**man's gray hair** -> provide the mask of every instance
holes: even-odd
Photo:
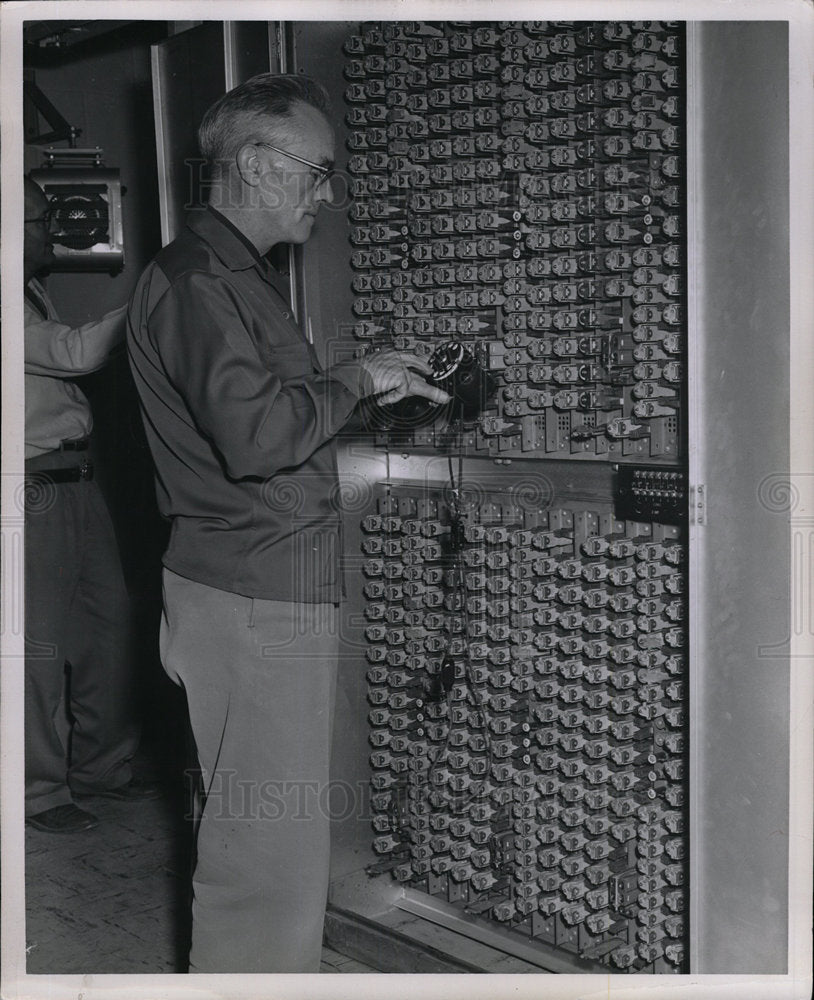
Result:
[[[309,104],[328,118],[331,111],[329,97],[323,86],[311,78],[300,75],[278,75],[267,73],[253,77],[223,95],[205,113],[198,131],[198,141],[201,154],[214,166],[233,158],[241,146],[256,136],[265,136],[270,129],[283,127],[294,115],[296,103]]]

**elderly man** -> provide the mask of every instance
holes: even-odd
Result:
[[[416,394],[442,404],[448,396],[423,380],[430,368],[415,356],[391,351],[324,370],[292,316],[285,283],[264,258],[277,243],[301,244],[309,238],[320,206],[332,202],[330,178],[335,142],[326,97],[319,85],[301,76],[257,76],[226,94],[205,113],[198,142],[213,171],[210,203],[149,266],[132,297],[128,319],[130,358],[157,472],[159,507],[173,524],[164,563],[164,612],[160,638],[165,669],[186,691],[205,794],[197,841],[190,970],[198,972],[318,972],[329,866],[329,822],[325,807],[338,646],[337,608],[343,592],[339,568],[340,534],[334,438],[364,395],[389,403]]]
[[[47,833],[76,833],[96,826],[96,816],[74,803],[74,795],[103,795],[124,800],[152,797],[158,789],[134,780],[129,762],[138,744],[138,729],[134,721],[130,606],[111,520],[88,457],[92,417],[88,401],[72,379],[101,368],[125,334],[125,306],[111,312],[98,321],[74,328],[61,322],[39,278],[49,271],[54,259],[49,202],[38,185],[26,177],[24,251],[25,464],[26,478],[25,544],[26,646],[25,681],[25,764],[26,814],[29,825]],[[64,662],[71,666],[66,699]],[[67,723],[65,705],[73,722]]]

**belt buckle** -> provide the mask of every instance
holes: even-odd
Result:
[[[92,478],[93,467],[89,459],[85,456],[82,460],[81,464],[79,467],[79,477],[80,481],[87,480]]]

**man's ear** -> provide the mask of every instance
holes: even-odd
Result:
[[[252,144],[245,144],[238,150],[235,160],[238,172],[242,180],[249,185],[255,187],[260,185],[262,174],[262,166],[257,153],[257,148]]]

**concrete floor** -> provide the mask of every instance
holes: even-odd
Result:
[[[86,805],[101,821],[96,829],[77,835],[52,835],[26,827],[26,920],[27,968],[28,974],[139,974],[184,972],[188,943],[189,829],[184,820],[184,794],[182,782],[167,779],[165,794],[159,799],[136,804],[96,798]],[[376,971],[326,947],[321,968],[323,973],[356,973]]]

